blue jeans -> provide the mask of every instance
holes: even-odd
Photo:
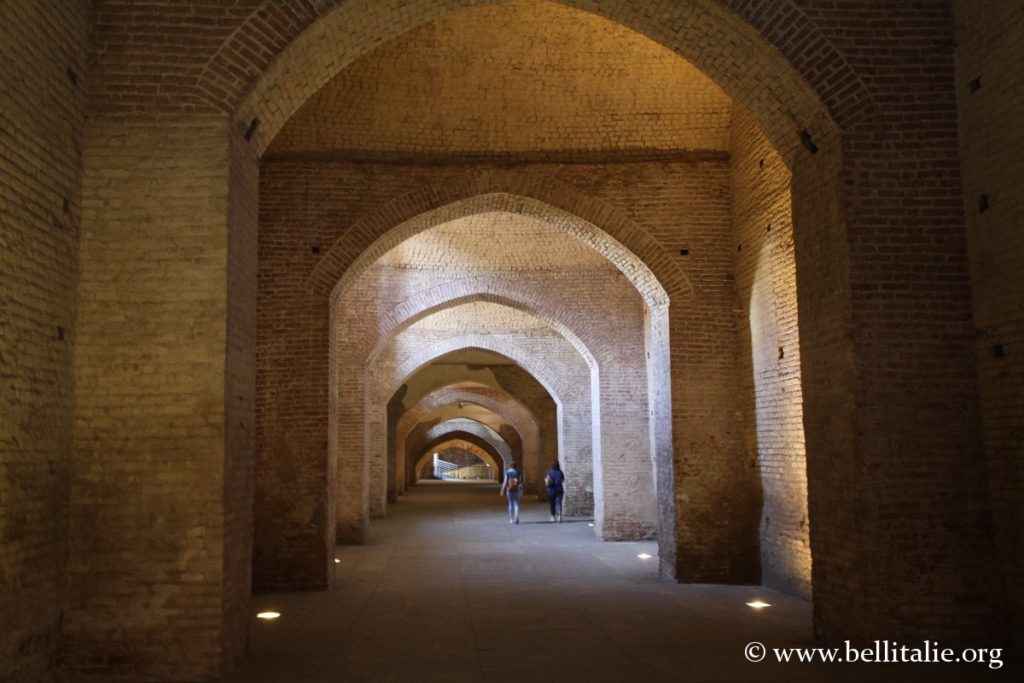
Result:
[[[550,514],[553,516],[562,514],[562,502],[564,494],[564,491],[558,491],[548,487],[547,492],[549,500]]]
[[[508,499],[509,517],[511,521],[519,517],[519,509],[520,491],[510,491],[506,493]]]

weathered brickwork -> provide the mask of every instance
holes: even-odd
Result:
[[[498,467],[497,472],[501,472],[514,458],[511,445],[498,433],[487,425],[469,418],[454,418],[449,420],[418,425],[408,437],[405,444],[410,462],[415,463],[422,457],[433,451],[441,450],[443,444],[461,438],[471,443],[479,444],[488,455],[488,462]]]
[[[572,26],[594,26],[593,14],[628,27],[679,53],[731,94],[750,93],[749,104],[770,137],[784,145],[783,156],[789,158],[799,145],[790,133],[794,118],[820,126],[823,135],[829,124],[819,114],[819,101],[812,90],[799,79],[780,80],[774,77],[791,69],[784,57],[801,66],[843,124],[858,119],[873,105],[846,61],[792,2],[781,0],[769,7],[743,0],[722,3],[706,0],[678,3],[667,0],[644,3],[567,0],[557,3],[587,11],[574,16]],[[350,4],[334,7],[327,3],[318,7],[324,17],[296,38],[302,27],[293,22],[268,22],[265,12],[255,13],[201,74],[196,90],[188,90],[210,106],[237,113],[244,122],[258,117],[264,124],[256,140],[261,151],[271,142],[286,120],[340,71],[385,39],[395,37],[419,26],[488,2],[436,2],[421,0],[403,5],[400,13],[385,2],[366,7]],[[735,34],[746,49],[740,63],[730,52],[730,42],[717,39],[724,34]],[[266,45],[269,53],[238,55],[238,47],[249,43]],[[344,30],[347,41],[332,41],[327,36]],[[287,45],[275,63],[266,68],[271,55]],[[759,38],[757,30],[771,35],[770,43]],[[535,13],[543,3],[535,3],[531,10]],[[776,105],[785,99],[785,109]]]
[[[495,381],[495,388],[507,393],[521,403],[537,421],[540,437],[541,462],[553,462],[558,455],[556,405],[548,392],[534,377],[518,366],[507,365],[492,368]]]
[[[396,335],[370,363],[369,405],[375,405],[373,397],[389,392],[388,388],[426,362],[451,351],[467,347],[491,350],[513,360],[545,385],[559,406],[559,448],[580,479],[579,488],[591,478],[591,406],[589,400],[590,369],[584,361],[556,331],[535,324],[533,316],[495,304],[462,304],[429,316]],[[499,447],[506,461],[512,459],[511,448]],[[370,440],[371,454],[379,440],[371,431]],[[535,475],[539,464],[534,460],[530,473]],[[580,491],[577,495],[577,506],[585,499]],[[371,407],[369,418],[373,422],[373,412]],[[438,323],[436,318],[450,318]],[[524,323],[532,328],[523,328]]]
[[[270,270],[252,270],[256,160],[321,87],[392,64],[428,63],[391,50],[453,37],[452,26],[493,15],[517,44],[529,45],[489,0],[52,1],[5,3],[0,30],[0,199],[0,311],[2,551],[3,606],[0,675],[38,681],[60,657],[70,671],[105,679],[209,679],[238,657],[244,641],[249,476],[255,500],[253,568],[272,585],[327,585],[338,477],[328,456],[338,437],[323,429],[336,404],[328,294],[387,229],[440,203],[508,189],[506,171],[531,180],[531,195],[614,234],[653,276],[634,283],[645,300],[659,300],[645,320],[652,409],[673,410],[649,430],[671,543],[662,542],[665,573],[686,580],[756,580],[759,532],[771,528],[748,446],[761,355],[739,363],[745,255],[736,252],[734,172],[724,157],[655,145],[662,137],[627,139],[652,118],[633,108],[601,134],[577,130],[571,151],[543,141],[502,140],[487,120],[425,134],[421,121],[449,122],[446,112],[383,110],[356,147],[362,159],[412,159],[431,164],[338,164],[263,159],[260,187],[310,186],[316,193],[259,198],[259,255],[277,247],[283,256]],[[1021,342],[1019,136],[1021,15],[1016,3],[920,2],[804,0],[567,0],[545,10],[574,17],[559,35],[574,45],[588,26],[627,27],[690,62],[747,112],[790,170],[815,625],[822,640],[928,639],[977,645],[1006,640],[1002,586],[1008,584],[1020,647],[1020,346]],[[446,153],[533,163],[511,171],[475,162],[456,169]],[[265,230],[263,216],[307,216],[298,250],[282,222]],[[632,78],[641,102],[666,102],[646,73]],[[653,157],[596,158],[592,149],[641,150]],[[345,149],[318,149],[315,158],[353,161]],[[787,448],[757,455],[764,464],[794,455]],[[531,381],[505,367],[501,387]],[[735,390],[749,369],[754,393]],[[481,57],[506,84],[520,82]],[[623,256],[587,243],[619,266]],[[564,131],[556,119],[537,130]]]
[[[81,213],[81,153],[85,112],[87,16],[85,3],[55,1],[3,4],[0,23],[0,635],[0,681],[43,681],[59,656],[66,592],[68,513],[72,439],[72,357],[75,340],[75,281]]]
[[[324,86],[291,118],[266,153],[271,154],[335,150],[376,155],[404,155],[413,150],[422,154],[495,157],[507,154],[566,154],[634,153],[640,150],[725,150],[728,146],[730,99],[705,75],[663,47],[617,23],[553,3],[517,0],[464,12],[418,28],[359,59]],[[396,111],[421,113],[414,117],[394,117]]]
[[[1002,630],[1002,608],[995,602],[988,498],[978,429],[975,366],[958,164],[955,97],[953,92],[952,17],[948,3],[925,3],[909,14],[894,13],[887,2],[864,2],[855,18],[872,26],[869,41],[846,31],[824,3],[808,6],[808,16],[834,38],[878,106],[869,119],[843,129],[840,175],[847,247],[845,255],[827,259],[826,231],[808,236],[805,200],[811,182],[820,189],[816,205],[822,207],[821,180],[814,181],[802,163],[793,166],[794,234],[799,300],[809,501],[816,619],[820,630],[866,640],[882,630],[902,638],[928,630],[952,640],[983,640]],[[835,344],[831,357],[822,356],[823,340],[842,331],[830,317],[846,307],[850,338]],[[828,291],[837,274],[843,281],[831,292],[849,291],[845,305]],[[827,161],[829,148],[822,144],[815,156]],[[841,492],[848,505],[836,506],[834,494]],[[818,170],[819,179],[835,172],[826,167]],[[872,548],[871,559],[864,560],[863,548]]]
[[[149,121],[92,120],[86,145],[75,371],[75,476],[72,483],[69,583],[74,599],[65,621],[65,661],[70,669],[131,680],[210,677],[241,656],[246,637],[244,561],[248,554],[248,473],[253,465],[244,429],[224,425],[227,414],[242,421],[251,409],[251,363],[244,356],[251,343],[251,220],[255,198],[252,176],[239,175],[229,184],[231,165],[251,167],[238,141],[232,144],[224,120],[208,119],[175,126]],[[167,641],[181,644],[169,657]]]
[[[964,203],[973,292],[973,311],[980,382],[981,412],[998,537],[1001,541],[1003,576],[1009,591],[1014,643],[1018,651],[1024,651],[1024,548],[1019,542],[1020,529],[1024,527],[1024,274],[1024,186],[1024,130],[1019,123],[1024,106],[1024,79],[1018,66],[1024,58],[1024,12],[1016,2],[990,3],[980,12],[976,4],[960,0],[956,4],[956,91],[958,96]]]
[[[637,294],[622,275],[577,239],[513,214],[485,213],[468,226],[485,227],[488,221],[495,221],[495,229],[487,239],[459,226],[465,219],[420,234],[396,250],[413,256],[404,268],[371,269],[340,301],[336,320],[345,330],[342,350],[335,354],[345,362],[345,373],[361,372],[368,351],[358,351],[359,344],[377,344],[390,333],[382,322],[379,331],[367,339],[366,321],[375,319],[372,310],[389,311],[375,318],[414,320],[437,307],[490,295],[514,306],[526,306],[538,315],[538,323],[563,329],[593,356],[602,385],[600,430],[604,442],[594,457],[601,466],[607,490],[600,494],[601,502],[614,499],[617,513],[609,518],[626,522],[639,501],[648,506],[655,497],[634,489],[643,472],[650,476],[650,448],[645,431],[646,405],[641,309]],[[574,509],[593,511],[595,491],[589,457],[583,469],[575,471],[571,488]],[[357,440],[364,434],[364,412],[361,400],[353,406],[350,429]],[[528,493],[541,475],[528,468],[533,478],[527,481]],[[555,272],[554,267],[563,262],[573,273]],[[641,515],[653,529],[653,515],[649,510]],[[551,299],[552,287],[563,293],[563,299]],[[632,482],[620,491],[609,482]],[[524,237],[524,231],[534,238],[532,248]],[[540,467],[538,459],[530,458],[529,467]],[[613,524],[602,533],[615,537]],[[501,320],[481,324],[490,330]],[[383,260],[394,260],[393,249]],[[371,491],[371,500],[384,493]]]
[[[403,407],[395,424],[389,427],[394,433],[389,450],[389,485],[399,493],[404,493],[408,478],[414,471],[413,464],[406,463],[407,439],[410,431],[420,424],[428,424],[461,415],[470,415],[494,428],[510,446],[513,459],[523,463],[526,470],[530,471],[528,463],[541,463],[541,437],[538,419],[516,398],[502,390],[473,382],[460,381],[434,390],[407,408]],[[526,493],[535,493],[527,488]]]
[[[811,595],[811,555],[807,503],[806,458],[804,444],[799,334],[790,188],[791,174],[759,129],[740,110],[734,110],[731,134],[731,177],[733,236],[735,250],[738,309],[740,382],[744,419],[744,457],[756,462],[763,498],[760,541],[762,578],[763,583],[810,599]]]
[[[482,414],[490,417],[483,420],[493,427],[509,445],[518,462],[533,462],[539,467],[543,461],[551,462],[557,452],[556,406],[547,391],[531,376],[508,359],[479,350],[469,350],[446,355],[423,367],[407,380],[389,403],[388,447],[394,466],[389,464],[398,479],[394,485],[398,493],[402,493],[415,482],[412,468],[405,460],[416,456],[408,454],[405,439],[409,430],[457,416]],[[429,406],[436,406],[429,414],[423,411]],[[533,478],[540,480],[541,476],[538,472]]]
[[[703,292],[698,306],[681,301],[675,324],[683,350],[672,362],[690,370],[679,377],[677,390],[687,408],[676,413],[692,472],[687,520],[690,575],[748,580],[756,578],[756,540],[758,513],[752,485],[741,503],[732,495],[735,512],[725,517],[716,513],[737,475],[750,479],[738,455],[739,427],[735,424],[736,374],[735,361],[714,352],[734,343],[731,239],[728,234],[729,214],[728,166],[723,160],[668,164],[582,165],[539,165],[495,186],[505,172],[496,168],[490,187],[509,186],[510,181],[538,193],[537,187],[553,193],[550,177],[573,191],[588,190],[588,201],[613,201],[612,206],[629,207],[634,220],[649,228],[650,258],[667,259],[661,269],[676,272],[677,288]],[[309,161],[280,160],[263,163],[261,241],[271,249],[281,249],[281,239],[291,244],[290,254],[333,243],[350,226],[370,225],[361,217],[378,215],[376,207],[364,207],[373,196],[384,202],[410,195],[430,197],[436,206],[445,204],[431,192],[408,191],[410,187],[456,185],[477,174],[462,167],[375,165]],[[643,369],[637,368],[629,382],[607,372],[610,383],[602,386],[602,422],[609,433],[633,440],[634,446],[603,449],[621,458],[617,476],[632,481],[650,467],[648,434],[625,435],[632,425],[647,429],[633,411],[646,402],[646,395],[630,393],[644,385]],[[584,346],[601,350],[599,363],[614,369],[616,353],[637,360],[643,333],[640,318],[635,318],[632,347],[618,328],[596,314],[587,319],[585,303],[606,288],[596,287],[573,297],[578,306],[557,309],[536,294],[532,297],[550,308],[552,317],[579,321],[575,329],[588,338]],[[283,278],[276,292],[297,291],[304,278],[289,255],[278,263],[271,250],[261,252],[261,267],[269,278]],[[402,303],[398,312],[379,304],[358,304],[351,309],[353,318],[374,321],[384,315],[400,320],[424,307],[418,296]],[[306,307],[301,290],[295,304],[275,303],[274,345],[289,348],[280,336],[298,317],[289,313]],[[288,391],[290,408],[300,415],[315,414],[316,405],[298,408],[296,395],[314,397],[318,392],[294,390],[297,374],[289,370],[286,357],[276,354],[279,375],[294,386]],[[364,430],[354,425],[338,437],[339,453],[359,453]],[[354,525],[339,524],[339,539],[362,542],[367,513],[362,513]],[[652,527],[624,520],[607,537],[644,537]],[[336,400],[361,406],[358,377],[343,381]],[[364,476],[358,460],[338,473],[356,483]],[[305,348],[310,337],[297,328],[292,348]],[[384,233],[392,226],[377,224],[363,241]],[[437,286],[442,300],[458,296],[459,286],[449,292]],[[339,496],[338,506],[353,506],[352,496]],[[364,356],[349,349],[335,354],[340,358]],[[675,251],[671,257],[661,245],[666,241]],[[568,199],[552,198],[570,205],[584,200]],[[333,248],[320,265],[333,262]],[[636,272],[623,257],[621,268]],[[684,245],[688,255],[680,259],[679,245]],[[374,422],[384,425],[385,415],[377,415]],[[344,216],[353,222],[339,224],[337,216]],[[407,285],[410,291],[424,291],[422,286]],[[338,334],[338,343],[355,341]],[[702,556],[719,558],[702,565]],[[323,374],[308,377],[323,384]],[[474,287],[494,287],[482,280]],[[345,317],[343,308],[334,317]]]

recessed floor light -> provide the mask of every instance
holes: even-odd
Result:
[[[590,527],[594,527],[595,526],[594,523],[588,523],[589,528]]]
[[[334,558],[334,562],[335,564],[339,564],[341,562],[339,558]]]
[[[637,555],[637,557],[644,560],[651,559],[653,556],[645,552],[646,553],[641,553]]]
[[[276,619],[281,616],[279,612],[271,611],[267,611],[256,614],[257,618],[267,620],[272,620]]]
[[[760,609],[772,606],[771,604],[760,600],[757,600],[745,603],[748,606],[755,609]]]

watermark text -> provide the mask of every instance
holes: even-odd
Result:
[[[996,670],[1003,667],[1002,648],[966,648],[962,649],[944,648],[934,641],[925,641],[919,645],[909,646],[886,640],[875,640],[871,646],[855,646],[849,641],[844,641],[843,647],[823,648],[767,648],[762,642],[749,642],[744,649],[745,658],[750,662],[775,661],[781,663],[858,663],[927,663],[931,664],[968,663],[986,664],[989,669]]]

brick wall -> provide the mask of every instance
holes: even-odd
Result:
[[[989,489],[979,443],[985,434],[1000,529],[1019,527],[1019,442],[1016,438],[1015,314],[1017,253],[1008,226],[1017,226],[1013,127],[1004,122],[1019,98],[1020,84],[1000,72],[1012,59],[1021,20],[1012,3],[959,3],[961,75],[953,79],[953,20],[946,0],[924,1],[897,13],[887,0],[628,2],[575,4],[636,29],[687,58],[724,87],[756,120],[793,172],[794,251],[797,268],[816,621],[823,637],[919,636],[981,640],[1001,631],[988,528]],[[196,658],[165,664],[169,676],[186,677],[220,659],[221,619],[221,557],[198,559],[217,530],[194,500],[225,513],[208,472],[224,472],[223,450],[245,440],[199,417],[231,412],[223,383],[228,332],[228,287],[212,261],[227,262],[228,126],[202,118],[212,112],[234,113],[243,130],[258,115],[252,147],[261,152],[293,112],[340,69],[385,39],[473,3],[411,0],[398,10],[392,3],[148,3],[108,0],[93,6],[92,68],[87,73],[93,114],[134,117],[95,125],[87,136],[78,321],[64,328],[76,345],[48,356],[55,317],[75,317],[66,276],[74,271],[73,237],[55,237],[52,213],[62,222],[64,185],[55,194],[38,178],[59,177],[69,190],[69,226],[76,224],[74,143],[65,147],[48,117],[67,110],[71,140],[81,137],[80,111],[57,84],[68,60],[81,65],[83,4],[21,3],[4,24],[4,102],[22,134],[14,160],[6,137],[0,187],[16,200],[5,205],[3,260],[33,235],[59,254],[55,268],[28,257],[3,263],[3,362],[19,369],[18,404],[4,414],[4,454],[27,473],[13,488],[32,528],[60,534],[60,521],[31,504],[60,511],[61,413],[69,412],[67,354],[76,355],[76,454],[71,513],[76,608],[68,629],[73,665],[136,674],[155,660],[157,639]],[[14,609],[31,614],[14,658],[31,668],[50,657],[56,578],[34,571],[36,559],[60,557],[60,545],[29,546],[5,541],[3,567],[38,586],[41,601],[19,600]],[[282,457],[270,465],[263,451],[256,489],[285,495],[304,490]],[[281,528],[331,527],[330,491],[317,494]],[[662,490],[697,508],[678,519],[711,525],[715,488],[693,490]],[[288,338],[281,321],[258,319],[259,329],[283,329],[284,343],[326,345],[329,332],[308,317],[305,338]],[[301,428],[272,443],[273,452],[326,447],[327,436],[305,442]],[[6,418],[51,413],[56,417],[15,440]],[[327,565],[329,538],[295,539],[296,548]],[[703,556],[680,556],[678,564],[728,576],[710,550]],[[693,368],[673,356],[674,396],[697,401],[685,393]],[[757,505],[726,511],[750,530],[735,537],[756,538]],[[704,434],[676,431],[676,453],[711,444]],[[124,642],[113,632],[115,603],[137,627]],[[974,299],[969,292],[962,206],[969,216]],[[684,482],[700,475],[701,457],[677,462]],[[187,507],[163,493],[198,481]],[[1020,576],[1018,550],[1005,548],[1004,575]],[[177,592],[163,623],[147,608]],[[172,542],[148,547],[154,520]],[[324,357],[297,371],[331,373]],[[982,75],[981,87],[972,95],[964,72]],[[726,542],[732,532],[712,527],[711,542]],[[30,355],[8,357],[12,336]],[[185,569],[215,567],[202,582]],[[990,196],[990,210],[976,214],[981,193]],[[958,149],[956,91],[964,133]],[[744,434],[715,428],[739,446]],[[309,421],[323,420],[325,395]],[[327,461],[315,475],[334,481]],[[715,255],[730,264],[733,244]],[[977,408],[979,344],[982,409]],[[293,397],[279,393],[272,398],[281,408]],[[625,191],[624,207],[644,194]],[[54,87],[35,87],[43,71]],[[176,568],[164,577],[150,563]],[[960,192],[960,153],[967,191]],[[975,324],[994,339],[976,339]],[[30,286],[8,285],[23,274]]]
[[[255,196],[250,176],[241,175],[229,188],[230,164],[244,164],[244,155],[231,148],[226,121],[217,117],[176,124],[152,119],[93,119],[87,134],[75,368],[75,465],[71,499],[71,551],[69,583],[75,599],[65,623],[67,666],[107,678],[138,679],[212,676],[241,655],[245,637],[245,559],[248,554],[247,470],[251,467],[244,428],[225,425],[226,415],[243,421],[250,408],[245,348],[251,331],[251,247],[246,245]],[[228,280],[229,258],[235,278]]]
[[[583,482],[589,481],[591,469],[591,411],[588,392],[579,389],[589,387],[590,373],[587,365],[565,340],[554,332],[535,329],[527,331],[494,328],[482,333],[442,329],[435,330],[421,329],[416,323],[397,335],[370,366],[369,419],[372,425],[376,397],[412,370],[432,359],[449,351],[467,347],[492,350],[514,360],[548,387],[559,404],[559,436],[561,452],[579,478],[575,497],[576,505],[584,505]],[[479,319],[466,310],[470,305],[448,309],[451,313],[466,321],[475,329],[480,329]],[[530,469],[524,470],[534,475],[539,471],[539,462],[519,462]],[[371,432],[369,436],[370,452],[380,443],[380,436]],[[396,347],[407,349],[401,357],[395,352]],[[356,424],[362,426],[367,417],[363,416]],[[494,320],[494,312],[488,312],[487,319]],[[507,459],[511,459],[511,451],[505,447]],[[429,325],[431,316],[422,321]]]
[[[744,459],[756,460],[763,499],[760,536],[762,583],[809,599],[811,595],[811,554],[807,506],[807,490],[796,282],[792,225],[791,174],[763,134],[741,110],[733,109],[731,167],[732,212],[738,301],[738,361],[744,423]]]
[[[326,83],[287,123],[268,150],[269,154],[300,151],[316,153],[326,150],[365,151],[402,156],[410,148],[440,152],[448,156],[469,155],[500,156],[513,153],[595,156],[613,151],[623,155],[644,150],[724,150],[728,144],[729,98],[699,69],[678,59],[673,52],[618,23],[556,3],[514,0],[455,14],[412,30],[366,55]],[[419,111],[416,117],[393,116],[396,111]]]
[[[409,431],[422,422],[440,418],[444,414],[461,414],[464,406],[476,411],[483,408],[500,421],[499,433],[512,449],[512,457],[520,462],[533,461],[545,466],[546,461],[542,461],[540,448],[541,440],[539,421],[518,398],[502,390],[474,382],[458,382],[435,389],[408,407],[401,406],[401,413],[390,428],[393,432],[394,450],[396,488],[402,491],[405,485],[405,472],[413,472],[412,463],[405,465],[404,444]]]
[[[877,107],[855,125],[843,126],[839,179],[843,189],[841,205],[826,209],[827,196],[809,189],[836,172],[822,165],[822,155],[833,153],[831,142],[803,156],[818,167],[812,174],[802,161],[793,166],[794,230],[800,317],[816,623],[831,640],[846,637],[869,641],[883,630],[901,639],[931,632],[949,641],[986,641],[1004,628],[993,564],[987,489],[979,429],[976,368],[959,171],[951,4],[944,2],[922,3],[909,13],[895,13],[886,1],[864,1],[848,14],[827,2],[805,4],[806,14],[846,57]],[[817,208],[843,217],[845,254],[822,258],[830,249],[828,231],[810,231],[808,211]],[[846,305],[825,299],[847,287]],[[828,318],[847,309],[846,329]],[[847,30],[853,20],[872,29]]]
[[[66,595],[68,503],[72,440],[72,357],[75,340],[75,275],[78,268],[78,239],[81,217],[81,150],[83,142],[87,20],[85,3],[55,0],[30,3],[4,3],[0,25],[0,386],[0,631],[0,680],[46,681],[58,657]]]
[[[1019,123],[1024,106],[1024,79],[1018,66],[1024,56],[1024,10],[1015,2],[976,3],[956,1],[956,89],[959,115],[964,204],[973,293],[973,317],[979,366],[981,408],[985,450],[989,465],[996,532],[1002,548],[1001,564],[1009,595],[1014,639],[1018,652],[1024,650],[1024,549],[1018,541],[1024,522],[1024,274],[1024,189],[1020,180],[1024,177],[1024,130]]]
[[[740,431],[736,422],[736,359],[714,354],[716,349],[733,347],[735,338],[732,240],[729,235],[729,174],[727,162],[703,160],[668,163],[537,165],[515,171],[525,184],[549,187],[548,177],[591,199],[625,211],[656,241],[662,258],[671,253],[672,266],[685,272],[687,286],[700,293],[698,305],[680,302],[673,335],[681,344],[672,362],[679,369],[675,390],[683,401],[675,413],[678,453],[686,453],[685,479],[690,501],[680,516],[688,549],[686,571],[694,578],[750,581],[756,577],[758,508],[752,470],[737,456]],[[360,241],[371,239],[362,234],[364,223],[379,236],[389,227],[368,222],[383,204],[449,181],[457,186],[478,173],[463,166],[357,164],[276,158],[262,162],[260,284],[274,290],[260,314],[281,322],[267,327],[268,344],[279,351],[259,352],[274,364],[259,370],[288,384],[288,410],[303,418],[287,428],[280,412],[267,415],[294,440],[301,428],[304,442],[316,442],[316,398],[321,389],[298,389],[300,378],[322,385],[325,375],[312,372],[316,333],[303,322],[310,314],[302,287],[318,251],[334,258],[327,248],[352,226],[359,226]],[[634,363],[642,357],[643,322],[638,307],[635,321],[621,330],[600,316],[587,319],[584,303],[592,299],[599,309],[606,284],[573,295],[575,306],[559,309],[543,295],[533,297],[546,303],[555,318],[568,315],[590,336],[586,344],[603,348],[602,361],[611,363],[617,353],[629,355]],[[640,368],[631,381],[618,380],[601,387],[608,404],[605,428],[613,431],[632,424],[646,431],[645,409],[631,419],[629,410],[646,403],[644,370]],[[373,326],[395,316],[393,305],[377,299],[354,302],[349,319]],[[617,478],[630,479],[629,471],[650,468],[649,445],[610,453],[621,458]],[[362,427],[352,427],[339,436],[339,452],[361,453]],[[349,374],[340,386],[338,401],[353,399],[361,406],[358,375]],[[651,528],[627,521],[608,532],[623,537],[649,534]],[[339,524],[339,534],[348,540],[361,540],[363,521],[350,533]],[[358,481],[361,464],[354,462],[349,470],[350,481]],[[291,367],[284,348],[304,356]],[[414,315],[418,310],[399,296],[404,313]],[[626,346],[624,332],[635,329],[635,345]],[[353,505],[352,496],[339,496],[339,506]],[[338,352],[338,358],[361,357],[363,353]],[[740,491],[733,489],[737,477],[746,482]],[[560,288],[570,287],[575,276],[566,277]],[[349,345],[355,340],[339,334],[338,340]],[[333,319],[345,319],[346,310],[338,310]],[[730,510],[722,514],[723,499],[729,500]],[[636,443],[650,444],[646,432]],[[404,289],[390,283],[384,291]],[[407,289],[423,292],[423,283]],[[322,459],[307,448],[307,457]],[[616,418],[616,405],[626,412]],[[384,425],[384,414],[375,422]]]
[[[518,236],[495,228],[482,250],[470,233],[454,244],[442,244],[446,268],[441,271],[413,265],[402,268],[374,268],[367,271],[340,301],[336,321],[344,327],[345,343],[338,354],[348,375],[361,372],[368,349],[394,333],[366,311],[385,310],[395,323],[405,317],[415,318],[438,307],[487,295],[499,295],[511,305],[528,306],[538,317],[528,325],[578,332],[578,339],[597,360],[602,385],[600,433],[606,440],[596,458],[606,473],[604,498],[614,500],[612,507],[624,525],[632,513],[626,512],[654,504],[653,492],[638,489],[642,473],[650,477],[651,458],[646,429],[646,404],[641,306],[636,292],[624,277],[605,262],[602,268],[574,269],[567,259],[563,262],[570,273],[538,269],[542,262]],[[590,456],[574,465],[571,500],[575,510],[594,511],[594,479]],[[586,250],[582,243],[549,226],[537,242],[548,257],[560,262],[565,239]],[[410,241],[409,249],[416,252],[437,250],[440,236],[430,229]],[[532,454],[524,466],[529,474],[526,491],[531,493],[547,467]],[[364,415],[362,400],[352,400],[348,428],[358,436],[362,435]],[[653,511],[644,510],[640,533],[647,536],[654,524]],[[489,272],[462,273],[453,268],[463,265],[469,269],[485,267]],[[480,326],[492,330],[499,320],[480,320]],[[623,481],[631,481],[630,490],[618,490]],[[559,298],[549,297],[553,288],[563,293]],[[473,266],[465,261],[480,258],[482,262]]]

